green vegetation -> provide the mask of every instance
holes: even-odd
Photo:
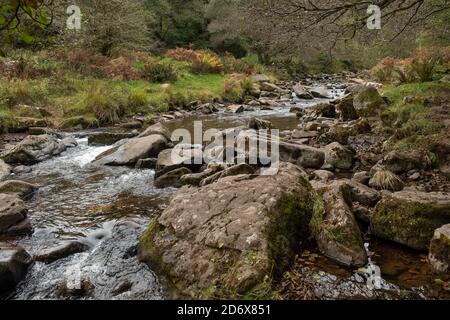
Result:
[[[405,150],[412,149],[422,149],[426,151],[430,151],[431,145],[431,140],[434,135],[442,135],[441,139],[448,139],[445,134],[442,118],[445,114],[444,110],[446,102],[449,98],[449,93],[450,83],[442,81],[432,81],[434,82],[414,83],[388,87],[384,90],[383,95],[391,101],[391,105],[381,115],[384,130],[392,135],[386,144],[388,148],[393,149]]]

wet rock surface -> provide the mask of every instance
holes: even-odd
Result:
[[[17,283],[22,280],[26,273],[29,265],[31,264],[32,260],[29,254],[22,248],[17,246],[13,246],[9,244],[0,242],[0,297],[6,294],[13,289]]]

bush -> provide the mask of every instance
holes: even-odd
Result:
[[[119,57],[108,62],[108,63],[104,68],[104,74],[106,78],[116,80],[138,80],[139,78],[138,72],[133,68],[131,61],[130,61],[123,57]]]
[[[169,64],[158,62],[150,62],[146,63],[141,71],[142,78],[147,80],[151,82],[159,83],[170,82],[176,81],[178,77],[176,72],[174,68]]]
[[[377,81],[383,82],[387,82],[393,80],[395,75],[395,71],[398,64],[398,60],[394,58],[390,57],[386,57],[378,62],[370,71],[370,73],[371,77],[375,79]]]
[[[112,124],[117,123],[120,119],[126,112],[126,102],[123,95],[118,92],[113,91],[102,85],[95,84],[88,91],[85,98],[83,103],[85,107],[85,111],[94,114],[95,116],[101,124]]]
[[[30,82],[25,80],[15,80],[11,81],[8,81],[5,85],[0,88],[0,101],[8,107],[13,107],[20,104],[27,104],[31,105],[35,103],[45,103],[46,97],[44,90],[41,86],[34,85]],[[43,86],[46,83],[42,83]]]
[[[220,73],[224,71],[224,66],[219,56],[213,52],[209,51],[205,51],[180,48],[170,50],[166,53],[166,57],[174,59],[174,60],[190,62],[192,64],[191,68],[192,72],[197,73]]]
[[[234,73],[249,74],[247,75],[254,73],[254,68],[252,65],[248,64],[242,60],[238,59],[236,59],[233,55],[226,53],[222,59],[222,63],[224,67],[224,71],[229,74]]]
[[[98,53],[91,49],[74,48],[69,50],[61,50],[56,53],[56,57],[61,61],[63,61],[70,70],[75,71],[81,74],[90,76],[95,75],[101,75],[103,72],[103,68],[108,62],[108,58]]]
[[[229,78],[225,83],[223,91],[222,96],[224,100],[230,102],[235,103],[239,103],[243,102],[246,96],[250,94],[250,93],[254,88],[254,82],[250,78],[240,75],[235,75]]]

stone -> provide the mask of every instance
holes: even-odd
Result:
[[[47,263],[51,263],[60,259],[65,258],[69,256],[74,254],[83,252],[88,250],[89,246],[80,242],[76,241],[68,241],[64,243],[52,248],[48,248],[40,252],[34,256],[34,260],[37,261]]]
[[[245,107],[242,105],[241,105],[234,104],[227,107],[226,108],[226,112],[235,113],[241,113],[245,111]]]
[[[326,87],[314,87],[309,90],[312,95],[316,98],[330,99],[331,98],[329,93]]]
[[[308,131],[296,129],[294,129],[291,136],[293,140],[294,139],[316,138],[319,134],[317,131]]]
[[[371,218],[370,230],[376,236],[396,242],[417,250],[427,250],[435,230],[443,225],[450,223],[450,194],[434,192],[427,193],[414,190],[405,190],[387,195],[378,203]]]
[[[450,224],[446,224],[440,228],[435,231],[432,239],[430,245],[429,255],[428,259],[431,266],[434,272],[438,274],[443,274],[449,272],[450,260]]]
[[[7,164],[1,159],[0,160],[0,181],[2,181],[6,179],[11,173],[11,166],[10,166]]]
[[[282,94],[286,93],[285,92],[285,90],[284,90],[278,86],[272,83],[267,82],[263,82],[259,84],[261,85],[260,86],[261,90],[271,92],[276,92]]]
[[[32,260],[30,256],[23,248],[16,246],[12,246],[6,243],[0,243],[0,294],[5,294],[13,290],[16,285],[20,282],[25,275],[27,271],[29,265],[31,264]]]
[[[349,140],[349,130],[345,127],[341,125],[335,125],[330,127],[330,129],[326,133],[321,136],[321,141],[327,141],[328,143],[337,142],[341,144],[342,145],[347,145]]]
[[[336,108],[334,105],[326,103],[321,103],[310,108],[313,110],[314,110],[315,117],[335,118],[336,116]]]
[[[351,267],[361,267],[367,264],[368,260],[359,226],[352,212],[346,196],[345,184],[339,182],[324,186],[318,191],[322,198],[316,200],[314,213],[310,224],[312,232],[322,254],[339,263]]]
[[[97,133],[89,134],[88,137],[88,144],[91,145],[97,146],[112,145],[117,142],[124,139],[130,139],[136,136],[136,134],[132,133],[127,133],[105,132],[99,132]]]
[[[278,174],[269,176],[237,176],[222,178],[220,182],[197,188],[184,186],[174,196],[170,204],[160,217],[151,224],[141,238],[139,249],[139,258],[150,265],[156,272],[164,275],[177,284],[176,288],[178,296],[197,299],[220,298],[229,299],[251,293],[263,282],[270,284],[272,278],[283,274],[292,262],[296,253],[296,247],[302,237],[308,237],[307,225],[312,213],[312,193],[308,182],[304,177],[305,173],[293,164],[281,163]]]
[[[141,159],[157,157],[161,151],[167,148],[169,141],[162,135],[158,134],[154,134],[144,137],[131,139],[122,145],[113,148],[99,155],[94,162],[101,165],[119,166],[124,165],[134,165]]]
[[[308,168],[319,169],[323,166],[325,159],[325,154],[323,150],[305,145],[289,143],[284,142],[280,142],[279,151],[280,149],[280,160],[283,161],[292,163],[304,168]]]
[[[164,127],[162,123],[157,123],[155,124],[150,126],[146,129],[140,134],[139,133],[138,138],[141,138],[146,137],[152,135],[161,135],[165,137],[167,141],[170,141],[170,134],[166,128]]]
[[[50,135],[41,135],[37,136],[28,136],[19,143],[18,144],[2,153],[0,157],[8,164],[16,164],[31,165],[48,159],[59,154],[64,150],[57,139]]]
[[[21,222],[26,219],[27,215],[27,210],[24,202],[19,198],[15,195],[8,194],[4,194],[0,193],[0,234],[8,234],[10,228]]]
[[[354,174],[352,180],[353,180],[364,185],[368,185],[371,178],[367,171],[361,171],[363,172],[358,172]]]
[[[17,175],[20,174],[24,173],[28,173],[32,172],[32,168],[27,166],[21,165],[17,166],[13,168],[13,173]]]
[[[229,167],[222,171],[212,175],[206,178],[201,181],[200,186],[204,186],[215,182],[219,180],[220,179],[231,176],[244,175],[249,175],[254,174],[255,170],[254,168],[249,165],[244,163],[245,164],[240,164]]]
[[[157,158],[148,158],[146,159],[140,159],[136,164],[135,168],[138,169],[155,169],[156,167],[157,162]]]
[[[171,187],[178,188],[184,185],[181,181],[181,177],[185,175],[193,173],[187,168],[183,167],[180,167],[182,168],[175,169],[164,174],[156,178],[154,182],[154,186],[157,188],[167,188]]]
[[[355,108],[359,115],[366,117],[375,116],[379,115],[387,106],[386,103],[379,93],[377,89],[373,87],[366,87],[358,93],[355,96],[353,100],[353,104]]]
[[[295,95],[300,99],[310,100],[314,99],[314,97],[301,83],[297,83],[293,88]]]
[[[23,199],[28,199],[38,188],[37,186],[23,181],[15,180],[6,180],[8,181],[1,182],[0,185],[0,193],[7,194],[14,194]]]
[[[162,151],[158,156],[156,164],[156,177],[160,176],[166,173],[182,167],[186,167],[192,171],[196,171],[200,169],[203,164],[203,154],[201,146],[187,145],[183,146],[178,144],[177,149],[167,149]]]
[[[347,130],[348,128],[349,135],[354,136],[361,134],[366,134],[371,133],[372,129],[368,119],[364,118],[360,118],[360,119],[352,121],[347,126]]]
[[[418,150],[402,151],[397,151],[395,150],[388,153],[384,158],[382,163],[385,168],[394,173],[402,173],[414,170],[427,169],[432,163],[432,162],[427,155],[422,152]]]
[[[183,175],[180,179],[181,184],[184,185],[189,185],[198,187],[202,181],[203,180],[217,173],[217,171],[212,169],[207,169],[199,173],[195,173]]]
[[[274,126],[272,124],[270,121],[259,119],[254,117],[250,119],[248,124],[248,128],[251,129],[257,130],[270,129]]]
[[[348,147],[344,146],[337,142],[334,142],[324,147],[325,160],[325,164],[330,165],[337,169],[348,170],[352,168],[353,164],[354,152]]]
[[[353,95],[350,94],[345,96],[339,100],[339,101],[336,105],[336,109],[338,112],[342,121],[348,121],[355,120],[359,118],[359,116],[353,104],[353,99],[354,99]]]
[[[324,182],[325,182],[336,179],[335,178],[335,176],[333,172],[325,170],[317,170],[313,172],[313,176],[317,179]]]
[[[213,114],[219,111],[213,104],[209,103],[199,106],[196,110],[196,111],[206,115]]]
[[[262,83],[265,82],[270,82],[270,78],[266,75],[262,74],[254,74],[256,75],[252,75],[251,78],[254,82]]]

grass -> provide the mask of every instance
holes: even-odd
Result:
[[[433,81],[435,82],[416,83],[406,84],[395,87],[387,87],[382,94],[391,101],[391,105],[380,115],[383,123],[383,129],[391,135],[386,144],[389,149],[394,150],[423,149],[429,152],[429,136],[441,133],[445,116],[443,117],[441,105],[448,102],[450,87],[448,83]]]
[[[216,73],[194,74],[190,63],[183,61],[178,61],[165,57],[147,57],[153,64],[146,64],[145,59],[134,61],[126,72],[144,75],[141,80],[116,80],[122,78],[109,79],[99,73],[86,73],[70,67],[70,62],[65,62],[52,53],[33,53],[29,51],[16,50],[8,57],[8,61],[0,59],[0,70],[3,63],[20,60],[26,67],[27,73],[19,72],[14,68],[12,77],[8,74],[0,74],[0,110],[1,114],[0,125],[4,126],[13,124],[14,108],[19,105],[27,105],[44,108],[51,113],[52,123],[80,123],[84,126],[93,124],[107,125],[116,123],[128,117],[138,113],[148,116],[177,109],[183,109],[192,101],[210,102],[222,99],[224,84],[230,75]],[[98,66],[98,70],[102,70],[103,66]],[[38,70],[46,70],[45,74]],[[148,69],[150,65],[154,69]],[[89,55],[82,52],[80,54]],[[170,75],[173,71],[174,76]]]

